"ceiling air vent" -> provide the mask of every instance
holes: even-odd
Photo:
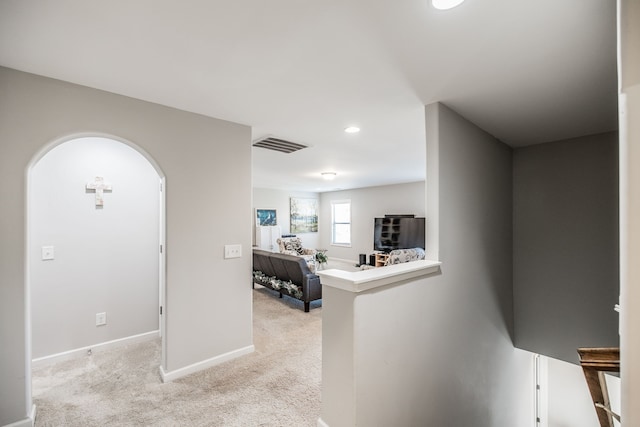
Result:
[[[267,137],[257,141],[252,145],[255,147],[259,147],[285,153],[291,153],[302,149],[307,148],[307,146],[277,138],[271,137]]]

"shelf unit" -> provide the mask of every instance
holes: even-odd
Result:
[[[385,265],[385,263],[389,257],[389,254],[383,253],[376,253],[375,256],[375,267],[381,267]]]
[[[281,237],[281,231],[279,226],[256,226],[256,234],[255,238],[256,246],[263,250],[274,252],[278,252],[279,250],[278,246],[277,239]]]

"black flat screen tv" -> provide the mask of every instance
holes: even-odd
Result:
[[[425,249],[425,218],[395,217],[388,217],[374,219],[374,250],[378,251],[387,252],[398,249],[406,249],[419,247]]]

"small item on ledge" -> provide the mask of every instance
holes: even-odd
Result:
[[[359,254],[359,262],[358,266],[367,264],[366,263],[367,254],[366,256],[366,254]]]
[[[316,253],[315,256],[316,260],[320,265],[321,267],[324,263],[325,265],[328,261],[328,257],[326,255],[327,249],[316,249]]]

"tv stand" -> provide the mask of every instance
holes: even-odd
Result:
[[[376,253],[375,256],[375,267],[381,267],[385,265],[385,263],[389,257],[389,254],[387,253]]]

